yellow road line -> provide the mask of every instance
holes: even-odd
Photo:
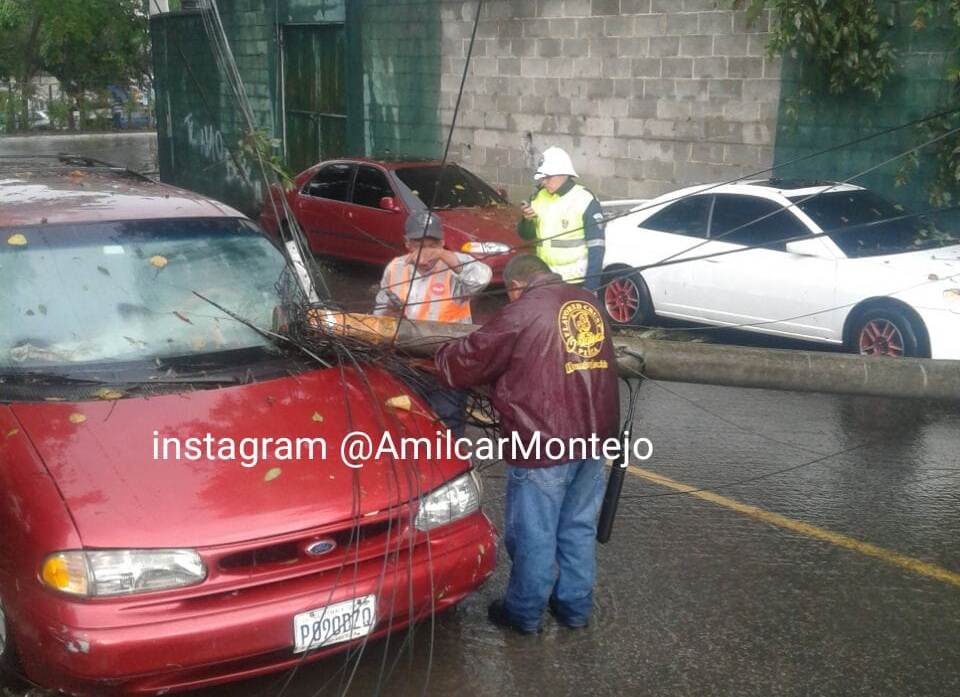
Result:
[[[953,572],[937,565],[926,562],[865,542],[731,499],[713,492],[699,489],[645,469],[631,466],[626,469],[630,474],[651,482],[727,508],[755,519],[848,549],[864,555],[873,557],[911,572],[932,578],[945,583],[960,587],[960,573]]]

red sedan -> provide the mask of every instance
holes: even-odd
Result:
[[[468,462],[450,458],[408,459],[376,454],[341,456],[340,446],[352,431],[374,438],[433,435],[435,428],[428,405],[382,368],[323,367],[230,317],[197,296],[197,292],[260,326],[268,326],[291,278],[284,257],[253,223],[214,201],[94,164],[0,163],[0,296],[0,589],[0,666],[40,685],[78,695],[161,694],[267,673],[359,646],[461,601],[491,574],[495,564],[495,532],[480,508],[480,488]],[[407,394],[411,408],[392,408],[386,402]]]
[[[410,212],[428,207],[436,210],[444,226],[446,248],[473,255],[493,267],[495,282],[501,282],[502,267],[524,245],[516,230],[521,214],[519,208],[509,204],[505,196],[467,170],[455,164],[442,165],[437,161],[391,162],[361,159],[320,162],[295,177],[294,186],[286,195],[290,209],[304,231],[312,251],[317,254],[380,265],[405,252],[403,240],[404,223]],[[261,222],[268,231],[277,232],[277,216],[283,218],[283,208],[268,201],[261,212]]]

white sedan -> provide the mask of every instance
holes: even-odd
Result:
[[[647,324],[656,315],[841,346],[860,354],[960,359],[960,239],[871,191],[851,184],[774,180],[691,187],[647,201],[632,212],[607,223],[602,303],[614,325]],[[660,263],[694,257],[707,257],[679,263]]]

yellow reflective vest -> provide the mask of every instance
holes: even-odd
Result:
[[[584,277],[587,268],[588,250],[585,238],[585,226],[584,213],[595,197],[584,187],[576,183],[570,190],[561,195],[553,194],[542,188],[529,204],[536,214],[537,255],[556,273],[560,274],[565,281],[578,281]]]

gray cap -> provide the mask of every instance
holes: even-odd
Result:
[[[417,240],[425,238],[431,238],[441,240],[444,238],[443,230],[438,216],[427,211],[418,211],[411,214],[407,219],[405,223],[405,238],[411,240]]]

